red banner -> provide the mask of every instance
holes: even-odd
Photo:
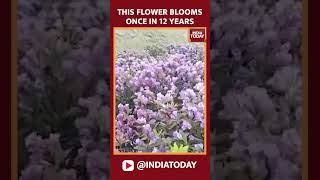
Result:
[[[210,23],[210,0],[176,0],[172,1],[166,0],[156,0],[152,1],[144,0],[135,0],[131,1],[119,0],[111,0],[110,5],[111,68],[111,112],[110,175],[112,180],[135,179],[169,180],[174,179],[194,180],[197,178],[210,180],[210,140],[209,121],[210,117],[209,112],[209,83],[210,79],[209,74],[210,35],[209,31]],[[195,63],[195,66],[190,68],[197,75],[193,76],[191,72],[189,79],[195,80],[203,74],[203,84],[200,79],[197,84],[189,89],[194,89],[201,88],[204,83],[204,90],[194,91],[197,93],[203,93],[203,103],[198,103],[199,107],[203,107],[203,113],[196,111],[194,107],[188,107],[186,100],[182,100],[185,105],[185,112],[192,113],[188,115],[183,114],[181,109],[176,110],[172,110],[171,118],[175,118],[184,116],[189,117],[192,115],[192,122],[185,120],[181,121],[178,128],[173,132],[165,132],[150,123],[157,120],[152,119],[150,115],[139,115],[139,111],[147,106],[147,102],[143,106],[143,98],[149,98],[139,92],[129,96],[141,96],[139,100],[132,101],[138,108],[125,105],[128,100],[123,100],[119,94],[121,87],[116,83],[123,83],[123,74],[122,70],[130,66],[128,65],[117,70],[118,64],[126,64],[125,60],[126,55],[119,56],[118,48],[125,52],[131,38],[129,35],[126,39],[122,41],[121,48],[118,42],[116,33],[125,33],[126,30],[134,30],[134,32],[145,30],[150,31],[157,30],[161,30],[173,32],[187,32],[186,41],[190,43],[203,43],[198,46],[203,49],[204,67],[204,73],[194,71],[201,71],[202,67],[196,68],[200,63]],[[143,92],[147,92],[144,82],[139,79],[128,89],[134,91],[134,87],[139,87],[143,89]],[[159,139],[160,136],[164,141],[170,139],[169,147],[161,146],[155,147],[158,142],[152,138]],[[195,126],[203,128],[203,134],[195,138],[189,134],[197,133],[192,129]],[[168,98],[166,94],[158,93],[153,101]],[[181,60],[170,59],[173,65],[176,62],[190,64],[188,60]],[[181,99],[182,94],[189,92],[187,88],[182,88],[184,92],[177,95]],[[150,69],[150,73],[156,73],[154,68],[151,62]],[[138,63],[131,59],[132,63],[136,63],[135,67],[141,69]],[[136,48],[140,47],[139,40],[131,43],[136,43]],[[145,79],[150,81],[151,75],[146,75]],[[172,39],[165,39],[162,41],[168,41],[168,46]],[[125,118],[119,112],[126,113]],[[133,118],[136,121],[128,125]],[[149,144],[144,148],[140,144]],[[151,143],[153,150],[148,150]],[[171,122],[163,126],[171,126]],[[133,80],[129,81],[126,84],[133,83]],[[177,127],[174,123],[171,127]],[[158,38],[150,37],[151,40]],[[193,47],[189,49],[193,52]],[[128,111],[136,113],[130,114]],[[140,129],[139,124],[143,124]],[[203,143],[193,143],[198,141]],[[118,58],[122,59],[117,62]],[[137,127],[133,126],[137,123]],[[162,123],[157,122],[157,125]],[[136,132],[143,132],[140,134]]]

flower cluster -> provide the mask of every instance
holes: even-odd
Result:
[[[171,152],[171,148],[175,143],[181,146],[185,146],[187,152],[203,152],[205,118],[204,117],[205,107],[204,109],[205,88],[204,79],[205,65],[203,51],[203,47],[191,46],[168,46],[166,55],[154,57],[149,55],[140,55],[133,53],[121,53],[117,56],[116,63],[116,119],[116,141],[117,150],[121,152]]]
[[[81,1],[73,0],[69,1],[59,0],[42,1],[36,0],[18,0],[18,8],[18,90],[19,154],[19,180],[47,180],[51,179],[62,180],[107,180],[109,171],[108,159],[109,153],[109,136],[108,79],[108,69],[109,52],[105,50],[109,48],[108,35],[108,11],[109,1],[100,0],[90,1]]]
[[[212,8],[211,13],[212,46],[211,61],[211,111],[212,143],[213,166],[212,173],[213,179],[221,180],[232,179],[268,179],[272,180],[285,179],[301,179],[301,127],[302,111],[301,84],[302,80],[301,65],[301,42],[302,4],[300,0],[261,1],[257,0],[233,0],[231,1],[211,1]]]

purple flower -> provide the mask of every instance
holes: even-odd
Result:
[[[143,133],[149,138],[152,143],[153,143],[158,139],[153,132],[153,131],[150,125],[148,124],[144,125],[143,126]]]
[[[176,119],[178,114],[178,112],[176,111],[172,111],[171,116],[170,114],[171,119]]]
[[[159,152],[158,148],[156,147],[154,147],[152,151],[153,152]]]
[[[124,115],[122,114],[118,114],[117,117],[117,123],[119,121],[123,121],[124,119]]]
[[[184,130],[185,130],[189,129],[189,131],[192,127],[190,123],[186,121],[183,121],[182,124],[181,128]]]
[[[129,104],[122,105],[124,104],[119,104],[118,106],[119,112],[121,112],[128,113],[130,109],[129,108]]]
[[[135,140],[135,144],[138,145],[143,145],[144,144],[142,140],[138,138],[138,139]]]
[[[145,111],[141,109],[138,109],[137,112],[137,117],[140,118],[145,117]]]
[[[139,124],[145,124],[146,123],[146,119],[142,117],[140,118],[138,118],[137,121]]]
[[[173,137],[177,139],[181,140],[184,138],[182,136],[179,132],[175,131],[173,133]]]
[[[172,98],[171,94],[167,93],[165,96],[160,93],[158,93],[157,96],[157,101],[163,104],[165,104],[169,102],[173,101],[173,96]]]
[[[136,97],[136,102],[139,102],[143,104],[144,105],[148,104],[149,100],[149,99],[140,92],[138,92],[137,94],[136,92],[137,99]]]
[[[194,146],[196,151],[201,152],[203,151],[203,147],[204,147],[202,143],[200,144],[195,144]]]

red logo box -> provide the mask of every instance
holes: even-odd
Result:
[[[190,42],[205,42],[206,40],[206,29],[204,28],[191,28],[189,31],[189,38]]]

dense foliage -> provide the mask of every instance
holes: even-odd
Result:
[[[301,40],[302,6],[301,1],[291,0],[268,1],[252,0],[243,0],[221,1],[212,1],[211,15],[212,21],[211,41],[212,45],[211,62],[212,107],[211,118],[214,130],[213,136],[214,166],[213,176],[218,180],[234,179],[277,180],[281,179],[292,180],[301,179],[301,124],[302,112],[301,105],[302,101],[301,90],[302,79],[301,64]]]
[[[31,0],[27,1],[21,0],[18,4],[18,91],[19,155],[19,175],[21,180],[56,180],[60,179],[71,180],[100,180],[108,178],[109,167],[108,163],[109,149],[109,93],[108,80],[109,52],[107,7],[109,1],[76,1],[54,0],[47,1]]]
[[[116,120],[116,143],[117,149],[121,152],[177,152],[204,152],[204,114],[205,110],[204,105],[205,92],[204,79],[204,60],[203,47],[191,46],[182,47],[178,46],[169,46],[166,54],[153,57],[149,55],[138,55],[131,53],[119,54],[116,60],[116,105],[117,109]],[[174,145],[178,146],[181,150],[174,148]]]
[[[18,5],[18,88],[19,112],[18,116],[19,130],[19,175],[21,180],[40,180],[60,179],[97,180],[108,179],[108,159],[109,149],[109,114],[109,92],[107,92],[109,80],[109,59],[108,2],[103,0],[78,1],[74,0],[50,0],[46,1],[32,0],[19,0]],[[212,0],[211,17],[211,93],[212,161],[212,178],[222,180],[234,179],[245,180],[255,179],[260,180],[288,180],[301,179],[301,100],[301,36],[302,6],[299,0],[272,0],[268,1],[252,0],[234,0],[228,1]]]

